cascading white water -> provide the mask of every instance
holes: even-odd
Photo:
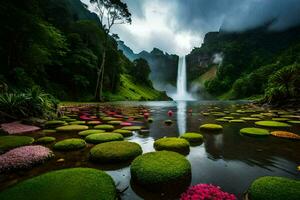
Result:
[[[174,100],[193,100],[193,98],[187,91],[186,71],[186,61],[185,56],[183,56],[179,58],[178,66],[177,79],[177,92],[173,97]]]

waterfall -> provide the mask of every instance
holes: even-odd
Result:
[[[186,71],[186,61],[185,56],[183,56],[179,58],[178,64],[177,81],[177,93],[171,97],[175,100],[193,100],[193,98],[187,91]]]

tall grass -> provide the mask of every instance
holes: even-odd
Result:
[[[41,88],[37,87],[33,87],[24,91],[17,91],[7,92],[0,94],[0,114],[13,118],[20,119],[30,117],[40,117],[47,118],[55,113],[58,102],[53,96],[44,92]]]

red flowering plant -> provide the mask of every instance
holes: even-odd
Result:
[[[180,199],[183,200],[234,200],[238,199],[235,197],[235,195],[222,191],[220,187],[219,186],[215,186],[211,184],[197,184],[197,185],[189,187],[187,191],[182,194]]]

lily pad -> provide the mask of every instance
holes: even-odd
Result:
[[[295,139],[299,140],[300,138],[300,136],[294,133],[289,132],[285,131],[274,131],[270,133],[272,134],[271,135],[278,137],[290,139]]]
[[[64,132],[75,131],[81,131],[86,130],[90,127],[83,125],[68,125],[64,126],[58,127],[55,129],[58,131]]]
[[[270,134],[270,132],[268,130],[259,128],[244,128],[240,130],[240,133],[252,136],[266,136]]]
[[[269,127],[276,127],[274,128],[279,127],[290,127],[290,125],[286,123],[282,122],[272,121],[259,121],[254,123],[257,125]]]

